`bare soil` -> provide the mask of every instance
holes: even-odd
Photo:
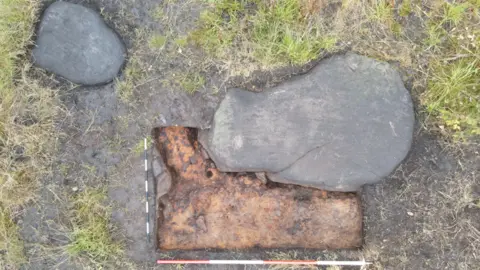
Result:
[[[205,87],[193,95],[177,90],[164,81],[176,78],[172,74],[195,68],[203,55],[194,48],[184,48],[178,57],[166,52],[154,53],[134,42],[139,39],[136,30],[147,29],[161,33],[174,32],[179,36],[193,28],[202,6],[186,1],[173,1],[166,3],[160,1],[102,0],[80,1],[74,1],[102,12],[108,22],[123,38],[129,49],[129,59],[142,59],[142,70],[147,76],[134,88],[134,98],[129,102],[120,101],[116,92],[115,83],[94,87],[75,87],[59,78],[44,76],[47,84],[61,86],[66,116],[58,121],[58,157],[52,168],[52,176],[44,180],[38,201],[25,210],[21,223],[21,233],[27,244],[27,252],[30,262],[24,269],[84,269],[85,265],[57,252],[58,248],[68,242],[65,232],[69,229],[65,199],[87,186],[109,185],[109,201],[113,204],[113,222],[118,228],[116,238],[125,240],[126,262],[111,268],[120,269],[152,269],[156,258],[262,259],[275,258],[288,252],[292,258],[370,260],[375,262],[369,269],[479,269],[480,215],[480,184],[478,178],[480,170],[479,145],[453,146],[444,142],[423,127],[423,115],[419,113],[411,153],[399,168],[383,182],[365,187],[361,192],[364,215],[364,248],[359,250],[325,251],[286,250],[266,250],[224,251],[206,250],[179,252],[156,252],[153,242],[148,243],[145,238],[143,157],[134,149],[155,127],[173,125],[203,128],[208,127],[214,111],[227,87],[242,84],[239,78],[225,78],[225,74],[211,66],[200,65],[207,80]],[[309,69],[302,67],[269,72],[260,72],[244,80],[252,83],[244,87],[257,90]],[[168,25],[152,18],[152,10],[167,3]],[[242,266],[189,266],[184,269],[263,269],[264,267]],[[39,244],[49,246],[50,250],[44,250]],[[171,269],[166,266],[157,269]],[[152,201],[150,207],[155,209]]]

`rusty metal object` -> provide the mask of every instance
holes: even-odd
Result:
[[[231,173],[223,173],[217,170],[211,160],[205,155],[196,139],[196,130],[182,127],[158,128],[157,146],[171,178],[171,187],[168,193],[158,198],[157,240],[159,249],[168,250],[176,249],[183,250],[208,248],[229,249],[239,249],[259,247],[264,248],[297,248],[334,249],[360,247],[362,240],[362,216],[359,197],[351,193],[328,192],[321,190],[293,185],[271,183],[265,184],[253,174]]]

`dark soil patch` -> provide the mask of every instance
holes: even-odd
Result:
[[[420,131],[416,136],[410,155],[394,174],[382,183],[364,188],[363,195],[365,214],[366,252],[376,253],[379,264],[388,269],[475,269],[475,258],[471,256],[479,246],[474,241],[478,241],[479,215],[480,209],[473,205],[478,197],[473,191],[478,184],[479,161],[477,145],[464,148],[450,149],[440,144],[437,138]],[[476,157],[470,153],[477,153]]]

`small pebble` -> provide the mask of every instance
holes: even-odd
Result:
[[[255,174],[258,179],[262,181],[261,182],[264,184],[267,184],[267,180],[266,175],[264,172],[256,172]]]

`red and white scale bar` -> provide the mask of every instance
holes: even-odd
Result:
[[[268,261],[264,260],[157,260],[157,264],[207,264],[238,265],[311,265],[334,266],[364,266],[370,264],[370,262],[362,261],[325,261],[303,260],[272,260]]]

